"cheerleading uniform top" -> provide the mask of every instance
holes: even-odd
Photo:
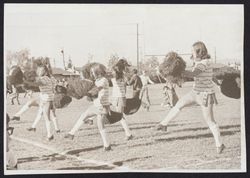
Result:
[[[94,105],[97,107],[103,106],[107,106],[110,105],[109,100],[109,85],[108,81],[105,77],[101,77],[101,78],[96,79],[95,84],[97,87],[101,87],[102,89],[98,92],[98,96],[94,101]]]
[[[213,72],[212,63],[207,59],[205,59],[198,62],[195,62],[195,67],[194,65],[193,71],[196,69],[198,69],[202,71],[201,73],[194,77],[194,82],[193,89],[194,91],[199,93],[201,92],[205,92],[209,94],[215,93],[214,88],[214,84],[212,80],[213,78]]]
[[[39,81],[43,84],[39,86],[40,92],[40,97],[42,101],[53,101],[54,99],[54,91],[55,81],[54,79],[47,76],[43,76],[39,78]]]
[[[114,78],[111,79],[113,85],[112,94],[113,97],[126,97],[126,88],[124,80],[117,80]]]

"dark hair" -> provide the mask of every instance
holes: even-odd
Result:
[[[134,74],[137,74],[138,73],[137,69],[134,69],[132,70]]]
[[[47,66],[43,65],[40,65],[37,67],[42,68],[43,68],[45,72],[45,76],[51,77],[50,71],[49,70]]]
[[[121,79],[122,79],[124,75],[123,70],[120,70],[119,66],[116,65],[112,67],[112,69],[115,73],[115,78],[116,80]]]
[[[91,69],[95,74],[96,75],[99,77],[101,76],[105,77],[106,73],[106,69],[103,65],[99,64],[97,64],[93,66],[92,65]]]
[[[196,53],[197,58],[204,59],[210,59],[210,55],[209,55],[206,47],[204,43],[200,41],[197,42],[192,45],[195,53]],[[193,55],[191,57],[193,60]]]
[[[118,79],[123,79],[124,75],[123,72],[121,72],[115,71],[115,77],[118,81]]]
[[[45,72],[46,70],[46,75],[49,77],[51,77],[51,73],[47,66],[44,66]]]

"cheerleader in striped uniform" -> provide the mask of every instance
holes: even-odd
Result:
[[[41,116],[43,116],[45,120],[45,123],[47,131],[47,140],[50,141],[54,138],[51,132],[50,117],[50,110],[53,109],[54,109],[53,103],[54,97],[54,87],[55,83],[52,81],[54,81],[50,76],[48,68],[44,65],[40,66],[38,66],[37,71],[38,78],[36,82],[31,82],[25,81],[27,84],[35,86],[38,86],[40,90],[40,104],[38,114],[36,120],[38,120],[37,123],[39,121]],[[56,117],[52,117],[52,120],[54,124],[55,128],[55,129],[57,132],[59,131]]]
[[[155,130],[161,130],[166,131],[168,123],[175,118],[182,108],[193,103],[197,103],[201,106],[204,118],[210,129],[214,137],[217,150],[219,154],[223,151],[225,147],[221,140],[219,128],[214,118],[213,111],[213,107],[217,102],[215,95],[213,80],[213,72],[210,60],[210,56],[207,51],[206,45],[202,42],[197,42],[193,44],[192,58],[195,60],[195,65],[192,72],[185,71],[185,75],[190,77],[194,77],[194,83],[193,88],[190,92],[180,99],[174,107],[170,111],[164,120],[163,120],[156,126]]]
[[[116,112],[118,112],[123,113],[126,105],[126,83],[123,74],[123,72],[119,72],[115,70],[113,70],[113,73],[115,77],[111,79],[113,87],[112,90],[112,96],[113,102],[112,100],[113,105],[115,108]],[[123,114],[123,117],[120,122],[125,132],[126,136],[126,140],[129,140],[133,138],[133,137],[128,126]]]

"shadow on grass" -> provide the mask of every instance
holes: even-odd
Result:
[[[115,168],[107,165],[102,165],[100,166],[89,166],[75,167],[70,167],[60,168],[56,170],[111,170]]]
[[[99,146],[91,147],[87,148],[77,149],[68,151],[65,153],[69,155],[73,155],[80,156],[78,155],[82,152],[87,152],[96,150],[101,149],[104,147],[101,145]],[[119,146],[117,144],[111,144],[111,147]]]
[[[154,141],[162,141],[164,142],[169,141],[167,142],[171,141],[184,140],[193,139],[208,138],[213,137],[212,133],[206,133],[208,134],[204,134],[190,135],[178,137],[173,137],[162,139],[157,139]],[[235,133],[240,132],[240,130],[236,130],[234,131],[223,131],[221,132],[221,136],[225,136],[237,134]]]
[[[71,150],[67,152],[66,153],[66,154],[80,156],[78,155],[82,152],[92,151],[97,150],[103,148],[102,144],[101,146],[90,147],[88,148],[79,149]]]
[[[179,136],[178,138],[178,136],[166,138],[163,138],[155,139],[155,142],[147,142],[147,143],[131,145],[130,147],[135,147],[146,146],[156,144],[162,142],[169,142],[181,140],[199,139],[204,138],[208,138],[213,137],[212,133],[208,133],[204,134],[191,135]],[[236,130],[232,131],[221,131],[221,136],[226,136],[233,135],[241,131],[239,130]],[[157,136],[159,136],[158,134]]]
[[[114,165],[121,166],[124,164],[122,163],[136,161],[137,160],[150,158],[153,156],[146,156],[144,157],[137,157],[124,160],[120,161],[113,162]]]
[[[55,154],[45,155],[41,156],[43,157],[33,157],[19,158],[18,160],[18,164],[26,163],[30,162],[41,161],[48,161],[46,160],[54,161],[65,160],[66,158],[66,156],[60,155],[57,153],[53,153]]]
[[[188,128],[172,131],[168,133],[173,133],[185,131],[194,131],[205,130],[209,130],[209,128],[207,127],[201,127],[197,128]],[[222,130],[225,129],[237,128],[240,128],[240,125],[224,125],[226,126],[222,126],[218,127]]]
[[[150,129],[156,126],[156,125],[140,126],[136,127],[132,127],[131,128],[132,124],[128,127],[130,127],[130,130],[137,130],[146,129]],[[119,125],[120,129],[112,131],[108,131],[107,133],[115,133],[124,132],[124,130],[123,130],[121,125]],[[190,125],[194,123],[186,123],[184,124],[169,124],[170,127],[175,126],[179,126]],[[86,135],[83,136],[92,136],[100,134],[98,133],[100,132],[96,132],[94,133],[90,133]]]

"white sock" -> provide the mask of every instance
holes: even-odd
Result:
[[[51,128],[50,121],[49,120],[45,120],[45,123],[47,132],[47,136],[49,139],[52,135],[51,132]]]
[[[130,136],[131,134],[130,130],[125,119],[123,117],[120,122],[125,132],[126,136]]]
[[[215,141],[216,147],[220,147],[222,145],[220,133],[219,128],[217,124],[213,124],[209,126],[210,129],[214,137]]]
[[[173,119],[177,116],[180,110],[179,108],[175,107],[173,107],[169,112],[165,119],[161,121],[160,125],[161,124],[162,125],[166,125]]]
[[[102,129],[101,131],[100,129],[100,134],[102,138],[104,147],[108,147],[110,145],[108,141],[107,136],[106,129]]]
[[[30,108],[28,105],[25,105],[13,116],[18,117],[19,117],[24,113]]]

